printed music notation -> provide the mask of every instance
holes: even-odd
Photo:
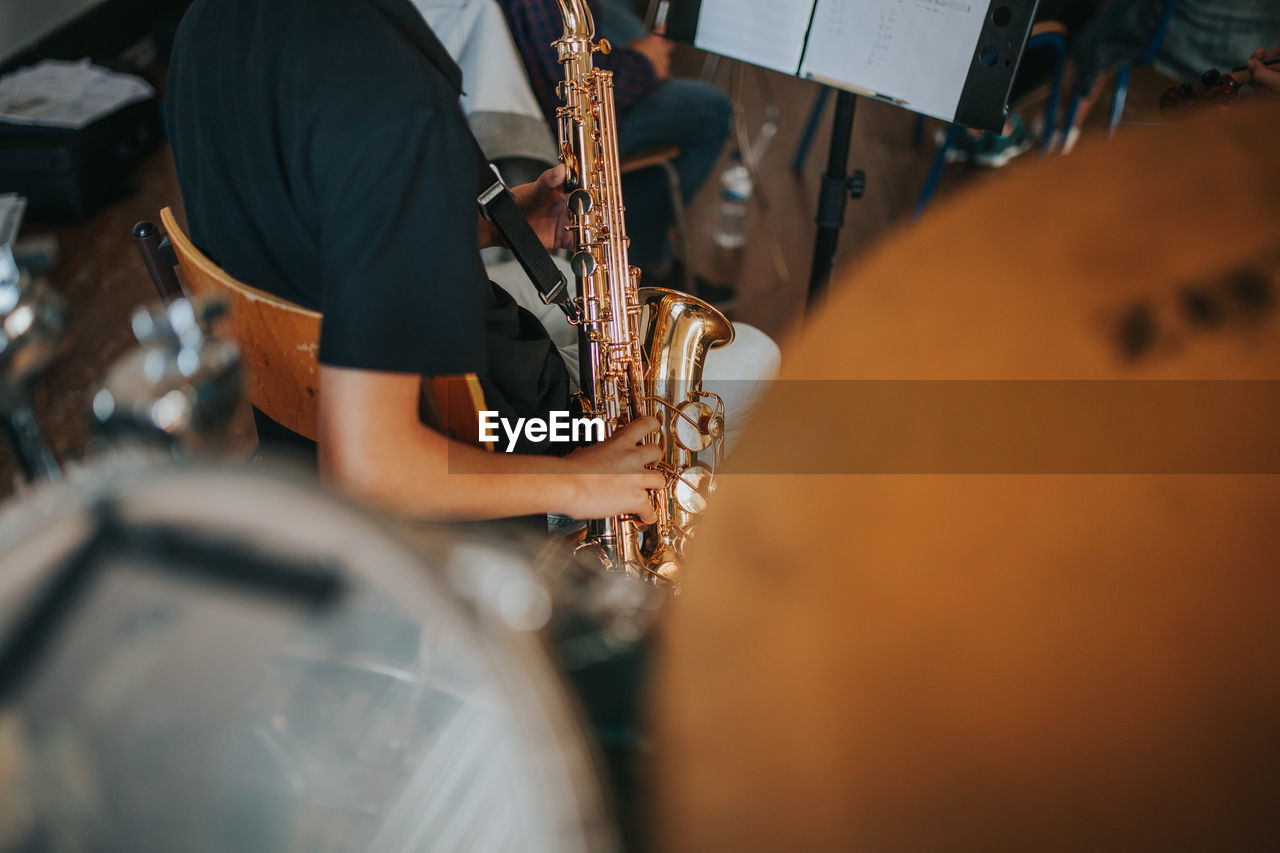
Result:
[[[897,11],[893,7],[880,10],[878,23],[867,61],[868,65],[879,66],[888,61],[892,51],[894,40],[894,34],[897,24]]]
[[[808,40],[799,74],[874,92],[883,99],[906,103],[912,110],[949,119],[954,116],[971,63],[975,44],[981,32],[986,6],[972,0],[816,0]]]
[[[939,12],[950,11],[954,11],[963,14],[968,14],[972,8],[972,4],[958,0],[916,0],[917,5],[926,10]]]
[[[701,0],[695,46],[785,73],[813,78],[948,120],[955,116],[989,4],[983,0]]]
[[[805,44],[805,37],[814,4],[813,0],[702,0],[694,46],[722,55],[728,56],[788,74],[795,74],[800,64]]]

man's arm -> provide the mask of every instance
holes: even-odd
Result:
[[[645,467],[661,455],[657,446],[637,443],[658,426],[652,417],[635,422],[604,443],[576,451],[564,458],[492,453],[450,440],[419,423],[417,413],[421,379],[416,375],[320,366],[318,457],[322,475],[360,497],[405,515],[436,519],[482,519],[555,512],[578,518],[598,518],[631,513],[652,522],[653,509],[648,490],[662,487],[663,476]]]

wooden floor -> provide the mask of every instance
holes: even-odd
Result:
[[[803,171],[794,174],[788,164],[818,88],[813,84],[743,65],[732,71],[726,60],[715,75],[717,84],[739,91],[743,118],[753,138],[764,120],[766,102],[777,104],[780,128],[761,163],[758,177],[770,210],[752,208],[749,244],[735,255],[726,255],[710,240],[718,202],[718,181],[714,174],[690,207],[689,233],[695,268],[713,280],[734,282],[740,291],[734,319],[756,325],[780,340],[785,351],[787,332],[801,322],[813,251],[814,219],[821,173],[825,165],[834,99],[830,103]],[[168,146],[158,149],[134,175],[131,195],[82,223],[58,227],[29,220],[24,236],[53,232],[58,238],[61,255],[49,278],[69,303],[69,327],[61,357],[36,392],[40,420],[58,455],[73,460],[83,453],[91,437],[87,417],[90,398],[111,363],[133,344],[128,318],[133,309],[156,298],[130,236],[132,225],[142,219],[156,219],[161,206],[181,204]],[[923,144],[912,144],[913,115],[891,105],[862,101],[857,109],[851,165],[867,172],[865,197],[849,204],[837,256],[839,265],[848,264],[889,229],[905,226],[934,152],[931,140],[935,122],[928,123]],[[1012,180],[1024,163],[1018,161],[994,174],[961,166],[948,167],[939,199],[975,180]],[[687,74],[699,74],[703,55],[682,46],[675,67]],[[0,483],[13,483],[14,469],[6,452],[0,460]],[[775,233],[786,274],[780,274],[770,245]]]

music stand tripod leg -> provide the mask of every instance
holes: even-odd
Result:
[[[860,198],[865,187],[865,174],[857,169],[851,177],[849,171],[849,160],[857,97],[853,93],[842,90],[838,92],[827,169],[822,178],[816,220],[817,226],[808,295],[808,306],[813,307],[823,296],[828,286],[846,207],[849,197]]]

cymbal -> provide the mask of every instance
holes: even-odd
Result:
[[[1270,142],[1280,131],[1280,110],[1273,100],[1198,116],[1184,125],[1134,129],[992,179],[943,205],[839,276],[825,309],[786,347],[783,374],[732,458],[689,558],[683,595],[669,609],[659,648],[654,706],[656,756],[651,775],[658,850],[1270,849],[1280,842],[1280,731],[1280,523],[1280,401],[1280,160]]]

